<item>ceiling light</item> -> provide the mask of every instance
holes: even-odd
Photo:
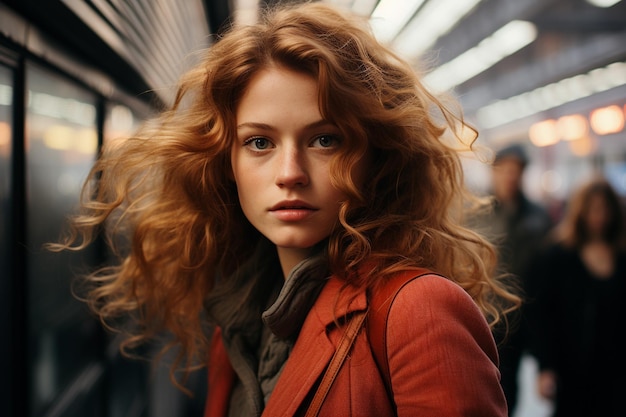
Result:
[[[587,0],[587,3],[597,7],[608,8],[620,2],[622,0]]]
[[[561,138],[566,141],[573,141],[581,139],[587,136],[589,127],[588,126],[587,118],[580,114],[573,114],[560,117],[557,121],[557,129]]]
[[[604,67],[597,68],[584,74],[579,74],[516,96],[497,101],[481,108],[477,112],[478,122],[482,128],[487,129],[503,125],[560,105],[620,86],[626,85],[626,61],[624,62],[615,62]]]
[[[553,145],[559,142],[560,138],[558,132],[556,120],[548,119],[531,125],[528,132],[530,141],[537,147],[543,147]]]
[[[588,136],[582,138],[568,142],[568,146],[573,155],[580,157],[584,157],[590,155],[595,150],[597,142],[590,137]]]
[[[448,32],[455,24],[472,10],[481,0],[440,0],[436,1],[429,1],[411,21],[397,37],[392,46],[402,55],[409,59],[415,59],[434,44],[438,38]]]
[[[468,80],[484,71],[506,57],[516,52],[536,39],[537,33],[536,27],[530,22],[516,20],[510,22],[479,43],[476,47],[470,49],[451,61],[442,65],[427,75],[424,81],[430,87],[439,91],[447,90]]]
[[[397,0],[381,0],[372,13],[370,23],[377,39],[381,42],[386,43],[391,41],[413,16],[418,9],[423,4],[424,0],[409,0],[405,1]]]
[[[606,135],[620,132],[624,128],[625,122],[624,114],[620,106],[616,105],[609,106],[593,110],[590,116],[590,123],[594,132],[599,135]]]

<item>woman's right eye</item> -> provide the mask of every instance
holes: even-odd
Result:
[[[253,137],[244,141],[244,146],[247,147],[251,148],[254,150],[263,150],[267,149],[271,147],[271,143],[267,138],[261,137]]]

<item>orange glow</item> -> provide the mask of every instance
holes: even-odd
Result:
[[[596,109],[591,112],[590,119],[591,127],[596,134],[601,135],[605,135],[619,132],[624,128],[625,122],[625,116],[620,106],[612,105],[607,107]]]
[[[0,147],[9,145],[11,141],[11,126],[6,122],[0,121]]]
[[[570,141],[581,139],[587,136],[589,127],[585,116],[578,114],[574,114],[561,117],[558,119],[557,124],[558,133],[563,140]]]
[[[583,138],[574,140],[568,142],[569,147],[572,153],[577,156],[582,157],[587,156],[593,153],[596,149],[596,142],[592,140],[589,136]]]
[[[556,121],[552,119],[548,119],[534,124],[530,127],[528,132],[530,141],[536,146],[541,147],[552,145],[558,143],[560,139]]]
[[[6,122],[0,121],[0,157],[4,158],[8,158],[10,156],[11,146],[11,126]]]

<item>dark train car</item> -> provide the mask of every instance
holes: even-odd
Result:
[[[0,2],[0,416],[90,417],[200,415],[201,399],[191,401],[170,385],[165,367],[153,367],[146,361],[125,359],[119,352],[119,336],[105,332],[100,324],[71,293],[73,277],[88,267],[105,263],[108,256],[104,246],[96,244],[83,254],[51,254],[42,248],[43,243],[58,239],[66,216],[75,209],[82,182],[103,143],[129,133],[150,114],[168,104],[173,93],[172,88],[180,73],[195,60],[194,52],[210,45],[214,31],[228,15],[227,2],[192,0],[183,2],[121,1],[48,1],[19,0]]]

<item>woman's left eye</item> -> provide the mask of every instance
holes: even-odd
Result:
[[[325,135],[320,135],[315,138],[312,144],[312,147],[330,148],[338,146],[340,142],[339,138],[335,135],[327,134],[323,134]]]

